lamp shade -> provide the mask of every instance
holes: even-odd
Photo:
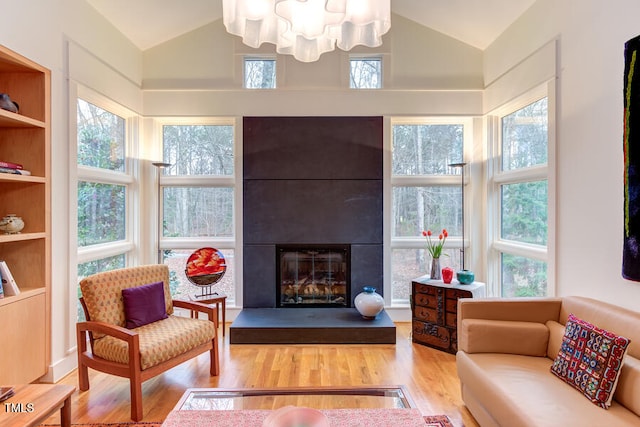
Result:
[[[376,47],[382,45],[382,37],[390,28],[390,0],[223,0],[223,22],[228,32],[241,37],[246,45],[257,49],[264,42],[275,44],[277,53],[293,55],[297,60],[304,62],[316,61],[323,53],[334,50],[336,46],[343,50],[349,50],[358,45]]]

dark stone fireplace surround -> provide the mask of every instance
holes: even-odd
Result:
[[[244,117],[243,122],[243,240],[243,307],[248,308],[276,308],[276,245],[283,244],[348,244],[351,249],[351,307],[355,296],[366,286],[374,286],[382,294],[383,274],[383,203],[382,195],[383,153],[383,128],[382,117]]]

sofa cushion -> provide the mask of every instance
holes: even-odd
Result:
[[[637,385],[640,384],[640,360],[633,357],[627,352],[615,392],[614,397],[614,401],[619,402],[640,417],[640,386]]]
[[[547,357],[552,360],[557,356],[562,344],[563,339],[565,330],[565,325],[553,320],[549,320],[545,324],[549,330],[549,341],[547,351]]]
[[[472,396],[495,421],[493,425],[516,427],[617,426],[638,426],[638,417],[615,400],[607,411],[595,406],[572,388],[565,385],[549,372],[552,360],[545,357],[536,357],[507,354],[481,353],[469,354],[459,351],[456,358],[458,374],[461,380],[464,400]]]
[[[581,392],[595,404],[603,408],[608,408],[611,403],[629,341],[628,339],[600,328],[575,316],[570,313],[566,326],[565,332],[560,350],[551,368],[551,372],[570,385]]]
[[[126,327],[132,329],[150,323],[167,318],[164,296],[164,286],[163,282],[157,282],[132,288],[123,289],[122,293],[125,315]]]
[[[141,361],[141,369],[144,370],[173,358],[213,339],[216,333],[214,323],[208,320],[174,316],[169,316],[168,318],[139,327],[135,330],[139,335],[139,341]],[[105,336],[94,341],[93,350],[94,354],[104,359],[118,363],[127,364],[129,360],[128,346],[125,341],[109,336]]]
[[[535,322],[511,321],[476,319],[464,319],[461,324],[461,330],[459,344],[460,349],[470,353],[481,353],[486,352],[519,354],[533,356],[546,356],[549,334],[547,327],[543,324]]]

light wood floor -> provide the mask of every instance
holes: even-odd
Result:
[[[210,377],[208,371],[208,352],[148,381],[143,384],[144,421],[163,421],[188,387],[262,388],[312,386],[405,385],[418,408],[426,415],[447,414],[455,426],[479,426],[461,400],[454,355],[412,343],[410,323],[397,323],[397,345],[230,345],[228,329],[225,337],[219,336],[220,342],[221,374],[217,377]],[[129,391],[128,380],[90,370],[90,390],[83,392],[76,391],[72,397],[72,423],[122,422],[130,420]],[[78,386],[77,375],[75,371],[58,382]],[[46,423],[58,423],[60,418],[55,414]]]

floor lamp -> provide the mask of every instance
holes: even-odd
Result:
[[[163,228],[162,223],[162,206],[161,189],[160,180],[161,174],[161,170],[170,166],[170,163],[160,162],[153,162],[152,165],[156,167],[157,185],[157,247],[157,251],[158,263],[161,264],[162,262],[162,253],[160,245],[160,241],[162,236],[162,232]]]
[[[462,284],[466,284],[470,283],[474,281],[474,274],[469,270],[465,269],[465,210],[464,197],[465,175],[465,170],[466,162],[461,162],[459,163],[453,163],[449,164],[449,167],[456,168],[460,168],[461,172],[461,199],[462,221],[462,243],[460,251],[461,255],[461,270],[457,272],[457,277],[458,281]]]

